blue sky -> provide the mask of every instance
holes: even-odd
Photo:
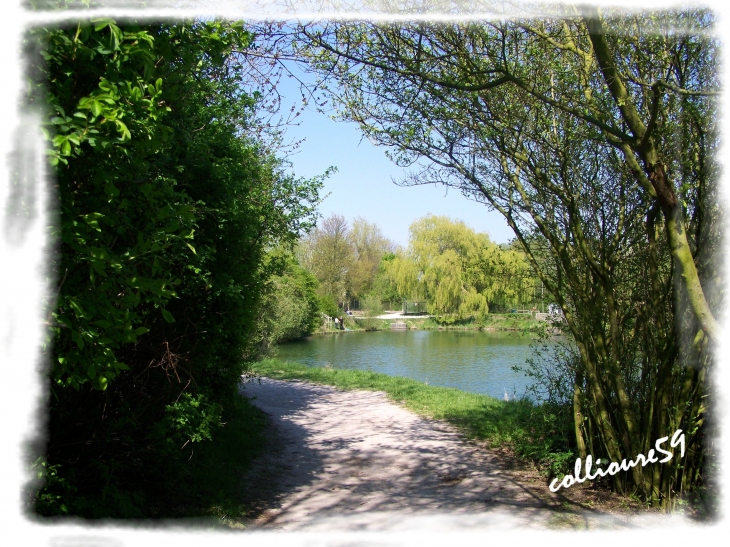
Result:
[[[362,136],[356,124],[348,122],[336,122],[326,115],[306,108],[297,119],[300,125],[287,128],[285,141],[305,139],[298,151],[288,158],[292,165],[292,170],[297,176],[310,177],[321,174],[330,166],[336,166],[339,170],[326,180],[323,195],[330,193],[320,206],[319,211],[325,218],[333,213],[341,214],[350,221],[358,216],[378,225],[386,237],[405,247],[408,242],[408,229],[411,223],[429,213],[462,220],[476,231],[488,233],[491,239],[498,243],[505,243],[513,237],[513,233],[499,213],[488,210],[486,206],[469,200],[456,191],[443,186],[429,185],[410,187],[398,187],[391,179],[401,180],[408,170],[398,167],[386,157],[384,148],[375,146]],[[284,97],[282,111],[286,112],[300,97],[299,87],[292,78],[284,77],[278,88],[280,94]]]

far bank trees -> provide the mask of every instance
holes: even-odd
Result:
[[[344,216],[333,214],[321,221],[313,231],[299,243],[297,254],[302,265],[314,274],[320,285],[320,294],[340,307],[348,307],[355,301],[363,300],[373,289],[373,285],[383,256],[395,250],[396,245],[385,237],[378,226],[359,217],[354,219],[351,228]]]
[[[486,234],[476,232],[461,221],[453,221],[445,217],[427,216],[411,224],[408,248],[386,263],[386,272],[396,285],[400,293],[410,300],[421,300],[427,302],[428,312],[445,322],[469,319],[483,320],[492,306],[502,311],[506,306],[532,304],[534,300],[535,279],[528,261],[524,254],[516,250],[504,249],[491,241]]]

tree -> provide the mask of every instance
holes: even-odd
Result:
[[[312,274],[300,266],[294,257],[282,249],[278,249],[268,254],[268,260],[275,263],[276,274],[270,277],[265,287],[259,312],[258,326],[259,354],[266,355],[275,352],[275,347],[278,343],[299,338],[314,331],[320,324],[320,310],[317,296],[318,282]]]
[[[593,8],[568,8],[552,19],[438,24],[389,25],[350,23],[304,25],[299,35],[307,44],[300,52],[322,76],[338,82],[331,90],[342,118],[357,121],[369,139],[391,148],[392,159],[403,166],[428,159],[428,167],[405,183],[444,183],[499,211],[509,223],[545,288],[559,300],[582,359],[574,371],[574,410],[578,451],[599,450],[615,462],[647,451],[654,439],[680,428],[688,432],[692,450],[683,465],[656,466],[614,478],[614,486],[621,491],[632,485],[651,501],[669,507],[676,492],[701,484],[706,375],[710,362],[708,341],[717,340],[718,328],[711,309],[719,305],[717,255],[720,211],[708,197],[716,194],[717,171],[711,156],[717,145],[714,96],[717,92],[716,43],[705,32],[714,22],[706,11],[679,11],[634,15],[615,13],[606,19]],[[668,406],[675,410],[669,415],[658,411]],[[679,24],[687,33],[672,32]]]
[[[387,304],[389,309],[393,309],[398,307],[406,297],[398,290],[397,283],[391,274],[390,263],[396,259],[398,254],[402,254],[402,250],[398,246],[394,252],[384,254],[381,258],[373,282],[372,290],[371,294],[375,295],[382,304]]]
[[[446,322],[472,318],[483,318],[489,310],[492,303],[502,307],[520,306],[533,302],[534,275],[525,254],[517,250],[506,250],[493,243],[486,234],[477,233],[461,221],[453,221],[448,218],[428,215],[411,224],[408,249],[387,262],[385,268],[400,293],[406,295],[411,299],[428,301],[428,310]]]
[[[54,28],[37,28],[29,31],[28,42],[37,45],[45,61],[33,57],[28,101],[43,111],[60,212],[54,231],[59,249],[52,264],[58,277],[57,302],[48,302],[49,416],[45,463],[48,482],[35,501],[39,514],[72,514],[85,517],[140,517],[161,504],[171,485],[184,482],[195,443],[211,439],[222,422],[250,360],[255,358],[259,298],[272,272],[264,259],[267,248],[291,243],[312,224],[320,180],[300,180],[283,173],[281,161],[267,153],[248,135],[257,99],[240,91],[238,69],[233,54],[250,48],[252,37],[240,23],[211,21],[145,25],[102,19]]]
[[[718,92],[712,41],[689,35],[672,38],[671,29],[675,24],[690,24],[698,34],[712,24],[711,14],[702,11],[653,15],[649,26],[634,17],[613,17],[610,22],[615,33],[606,33],[605,23],[596,8],[585,8],[581,14],[570,6],[558,21],[477,24],[440,28],[425,23],[405,28],[352,25],[326,25],[323,30],[304,27],[301,34],[324,53],[317,58],[321,69],[331,75],[350,73],[341,104],[350,110],[346,115],[357,122],[378,117],[394,122],[393,112],[373,101],[374,110],[357,110],[363,103],[363,80],[381,76],[386,79],[366,92],[371,99],[397,88],[402,106],[426,91],[420,85],[426,85],[443,99],[446,92],[480,94],[486,98],[474,104],[479,111],[492,105],[486,96],[504,93],[507,87],[544,111],[561,111],[590,126],[604,142],[618,150],[641,190],[660,207],[666,221],[666,234],[692,309],[703,330],[716,339],[718,326],[709,308],[690,253],[677,187],[667,176],[670,156],[660,147],[670,145],[658,129],[671,119],[679,103],[705,103]],[[383,128],[370,125],[364,131],[376,138],[397,140]],[[429,136],[439,138],[429,118],[422,120],[423,131],[410,137]],[[349,69],[356,64],[366,69],[359,75]],[[629,41],[633,29],[640,29],[640,34]],[[408,164],[407,154],[399,158]]]
[[[348,240],[349,228],[346,220],[342,215],[333,214],[321,223],[300,245],[299,256],[302,263],[307,269],[314,273],[320,284],[320,290],[323,295],[333,298],[340,305],[344,305],[351,291],[349,275],[354,261],[354,253]]]
[[[385,254],[395,250],[395,244],[384,236],[378,226],[373,223],[369,223],[361,217],[356,217],[353,221],[349,233],[349,241],[354,253],[355,260],[350,272],[351,292],[357,298],[362,298],[373,290],[373,283],[379,267],[381,259]]]

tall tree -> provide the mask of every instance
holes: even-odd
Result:
[[[677,126],[677,109],[689,106],[702,111],[718,90],[715,55],[716,44],[706,35],[713,21],[711,13],[701,11],[654,14],[650,17],[615,14],[607,23],[595,7],[578,9],[569,5],[557,20],[477,23],[458,27],[421,24],[406,27],[342,24],[304,26],[302,36],[319,48],[316,64],[327,75],[348,75],[341,103],[350,119],[363,122],[377,118],[393,123],[397,121],[392,101],[378,102],[380,92],[404,106],[418,96],[433,92],[433,97],[447,99],[445,93],[468,93],[482,98],[473,105],[478,109],[488,108],[505,93],[521,95],[544,113],[562,112],[591,127],[597,137],[619,151],[636,184],[660,208],[665,220],[665,230],[677,268],[678,281],[685,286],[689,303],[703,331],[716,340],[718,325],[707,303],[687,237],[681,198],[682,186],[671,178],[672,148],[676,143],[666,138]],[[389,134],[385,126],[366,122],[363,128],[372,137],[395,146],[402,132]],[[409,136],[415,145],[421,137],[439,139],[438,130],[431,124],[434,112],[421,123],[422,131]],[[685,35],[673,33],[674,26],[690,27]],[[396,158],[405,163],[411,161],[406,154]],[[364,69],[359,73],[349,70],[357,65]],[[372,86],[362,85],[366,78]]]
[[[346,303],[351,292],[350,274],[355,258],[349,239],[349,227],[345,217],[333,213],[331,216],[323,220],[301,244],[299,254],[302,264],[313,273],[319,281],[321,293],[332,298],[342,306]]]
[[[307,45],[299,50],[323,76],[337,81],[332,90],[342,118],[357,121],[368,138],[392,148],[392,156],[401,166],[428,159],[427,167],[409,181],[416,184],[438,182],[459,188],[465,195],[499,211],[509,223],[547,289],[558,298],[581,355],[574,371],[574,408],[578,451],[599,450],[615,461],[648,451],[654,441],[680,428],[688,433],[690,450],[684,463],[636,468],[613,479],[617,489],[637,488],[652,502],[670,506],[675,493],[701,484],[709,344],[719,336],[713,311],[719,304],[717,256],[721,212],[710,196],[716,195],[717,169],[711,157],[716,148],[717,43],[708,34],[714,16],[703,10],[629,14],[613,12],[606,18],[595,9],[567,7],[549,19],[475,22],[455,25],[420,23],[411,25],[344,23],[304,26],[299,33]]]
[[[533,281],[530,265],[524,254],[514,251],[504,250],[492,242],[486,234],[477,233],[461,221],[453,221],[445,217],[429,215],[413,223],[410,228],[409,246],[406,251],[387,262],[387,272],[395,282],[400,293],[412,299],[425,300],[430,313],[437,315],[443,321],[451,321],[473,318],[482,318],[489,311],[489,301],[512,304],[531,302]]]
[[[356,217],[353,221],[349,233],[349,241],[353,249],[355,261],[350,272],[351,289],[354,296],[360,299],[373,290],[374,280],[383,256],[394,251],[396,247],[394,243],[386,238],[376,224],[368,222],[361,217]]]

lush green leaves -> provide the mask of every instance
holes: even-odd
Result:
[[[638,469],[612,479],[617,490],[637,487],[650,501],[670,506],[677,491],[700,484],[705,454],[702,432],[707,371],[711,362],[708,339],[716,340],[719,332],[714,316],[720,308],[718,257],[723,213],[717,204],[718,172],[713,156],[717,148],[718,43],[714,36],[715,15],[705,10],[683,9],[638,14],[585,6],[577,10],[569,8],[557,17],[405,25],[353,22],[302,25],[294,47],[327,82],[342,118],[357,122],[368,138],[389,148],[390,157],[400,165],[421,167],[405,184],[443,183],[503,214],[544,286],[560,305],[581,357],[561,377],[572,394],[576,441],[581,456],[600,450],[616,461],[650,450],[653,440],[679,428],[694,432],[695,451],[681,463]],[[464,253],[454,246],[437,259],[419,262],[418,252],[400,267],[399,276],[434,301],[455,309],[466,295]],[[486,256],[478,262],[489,272],[491,259]]]
[[[529,264],[524,254],[514,250],[504,249],[493,243],[486,234],[477,233],[462,222],[455,222],[445,217],[427,216],[411,224],[409,246],[406,252],[385,263],[386,273],[396,284],[400,293],[413,300],[426,300],[429,312],[448,322],[471,318],[482,319],[489,310],[490,302],[498,303],[502,308],[507,304],[522,305],[533,302],[534,281]]]
[[[261,305],[259,309],[258,332],[258,342],[260,350],[263,354],[275,353],[275,345],[280,342],[299,338],[314,331],[321,324],[320,305],[317,295],[319,284],[314,276],[298,264],[295,258],[280,248],[271,252],[267,258],[269,265],[275,272],[264,287]]]
[[[221,424],[221,412],[235,392],[248,362],[258,355],[257,337],[260,297],[273,271],[264,260],[267,249],[292,242],[314,222],[314,208],[321,179],[304,180],[285,174],[281,163],[250,136],[256,100],[243,93],[233,58],[249,48],[251,37],[241,24],[215,21],[151,25],[121,24],[109,19],[95,19],[64,28],[42,28],[31,30],[28,40],[42,46],[45,63],[36,65],[30,101],[46,109],[46,130],[50,161],[56,176],[60,215],[52,231],[59,249],[54,262],[58,284],[56,301],[48,303],[52,390],[48,460],[60,479],[48,488],[75,492],[75,500],[41,497],[40,511],[93,516],[138,516],[151,491],[192,456],[191,444],[210,439]]]

